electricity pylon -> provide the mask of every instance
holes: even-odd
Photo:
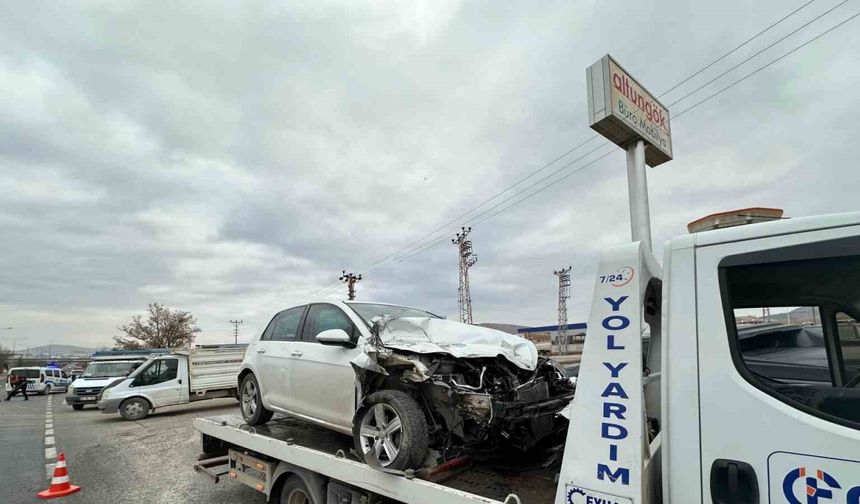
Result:
[[[558,276],[558,330],[556,340],[559,355],[568,353],[567,316],[567,300],[570,296],[570,288],[571,282],[570,277],[570,273],[572,266],[554,271],[554,275]]]
[[[452,239],[452,243],[458,246],[459,264],[459,280],[458,293],[459,315],[461,322],[469,324],[473,323],[468,271],[477,261],[478,256],[472,252],[472,242],[467,238],[472,228],[461,227],[461,232],[457,233],[455,239]]]

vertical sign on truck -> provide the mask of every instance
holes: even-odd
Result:
[[[610,56],[606,55],[587,69],[588,109],[590,127],[614,143],[627,151],[628,184],[633,241],[643,241],[650,250],[651,246],[650,222],[645,165],[656,166],[673,159],[669,110],[651,94]]]

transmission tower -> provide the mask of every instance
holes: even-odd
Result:
[[[472,242],[467,238],[472,228],[461,227],[461,232],[457,233],[455,239],[452,239],[452,243],[458,246],[459,260],[459,276],[458,297],[460,321],[469,324],[473,323],[468,271],[477,261],[478,256],[472,252]]]
[[[234,343],[238,344],[238,326],[243,323],[243,320],[230,320],[230,323],[233,324],[234,328]]]
[[[568,352],[567,315],[567,301],[570,297],[570,284],[571,286],[570,272],[573,266],[554,271],[554,273],[558,278],[558,330],[556,338],[557,349],[559,354],[565,354]]]
[[[358,281],[362,280],[362,274],[356,275],[352,273],[348,273],[343,269],[342,275],[338,279],[348,286],[348,300],[355,300],[355,285]]]

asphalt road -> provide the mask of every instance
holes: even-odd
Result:
[[[124,503],[145,504],[164,503],[265,504],[264,497],[250,488],[228,481],[215,485],[206,477],[195,472],[192,467],[200,451],[199,435],[190,424],[195,417],[239,413],[234,399],[219,399],[202,401],[188,405],[162,409],[140,422],[123,421],[118,415],[106,415],[91,406],[75,412],[63,400],[63,394],[53,394],[49,405],[46,396],[32,396],[29,402],[15,396],[11,402],[0,402],[0,502],[15,504],[42,502],[35,494],[49,487],[53,461],[50,441],[58,452],[65,452],[71,482],[82,487],[80,492],[64,498],[62,502],[73,504],[96,503]],[[46,436],[47,425],[53,425],[53,436]]]

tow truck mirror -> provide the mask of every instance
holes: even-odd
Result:
[[[316,335],[316,340],[321,344],[347,347],[351,348],[356,346],[348,334],[343,329],[330,329],[321,332]]]

